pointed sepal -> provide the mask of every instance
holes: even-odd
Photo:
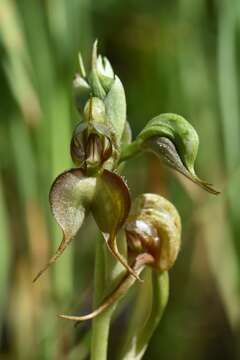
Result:
[[[91,205],[91,209],[95,220],[105,239],[109,249],[115,258],[120,261],[125,268],[134,276],[139,279],[138,277],[128,264],[126,259],[121,255],[118,249],[116,238],[117,233],[123,225],[129,213],[131,202],[128,188],[122,177],[105,169],[97,178],[96,191]]]
[[[105,297],[102,301],[98,308],[86,315],[80,316],[76,315],[70,316],[72,315],[59,315],[61,318],[69,320],[77,321],[77,322],[89,320],[94,318],[101,314],[105,311],[112,305],[120,300],[128,291],[131,286],[135,283],[136,279],[133,275],[128,272],[123,277],[120,281],[116,288]],[[152,256],[148,254],[139,254],[132,265],[132,269],[138,276],[146,266],[154,262],[154,260]]]
[[[63,233],[63,238],[55,254],[50,259],[46,265],[36,276],[33,281],[36,281],[48,268],[52,264],[58,259],[74,237],[75,237],[83,222],[91,201],[93,197],[96,185],[96,178],[85,177],[83,173],[80,169],[72,169],[63,173],[57,177],[52,186],[49,195],[49,199],[52,212],[58,224],[61,228]]]

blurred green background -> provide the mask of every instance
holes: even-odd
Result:
[[[70,134],[79,119],[73,106],[71,83],[77,67],[77,53],[81,50],[85,63],[89,63],[92,44],[95,38],[99,39],[99,51],[107,55],[125,87],[128,105],[128,118],[135,136],[150,118],[162,112],[176,112],[187,118],[195,127],[200,137],[200,148],[196,166],[198,174],[223,192],[219,197],[211,196],[165,168],[153,156],[147,155],[130,161],[124,170],[133,197],[143,192],[156,192],[166,196],[178,207],[183,223],[182,250],[176,264],[170,273],[170,300],[166,311],[143,359],[177,360],[191,358],[196,360],[215,359],[240,359],[240,204],[239,195],[240,173],[240,109],[239,105],[240,55],[240,0],[174,0],[170,1],[118,0],[0,0],[0,54],[1,58],[0,79],[0,343],[0,359],[87,359],[88,353],[90,322],[75,329],[70,323],[57,319],[56,313],[76,309],[84,314],[91,306],[96,228],[91,219],[87,221],[76,240],[57,263],[35,285],[31,282],[34,275],[45,263],[61,239],[61,234],[50,214],[48,202],[48,194],[52,181],[59,173],[72,166],[69,151]],[[118,316],[113,324],[110,341],[109,359],[113,359],[122,334],[124,316]]]

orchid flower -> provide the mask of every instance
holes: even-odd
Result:
[[[123,297],[139,278],[141,273],[145,274],[147,270],[150,275],[139,288],[138,304],[134,310],[130,321],[131,325],[122,352],[121,359],[141,359],[149,340],[161,317],[168,300],[168,272],[175,262],[179,252],[181,240],[181,223],[179,214],[173,205],[167,200],[159,195],[145,194],[138,196],[132,204],[128,187],[120,172],[125,161],[146,151],[154,152],[167,166],[179,172],[205,190],[215,195],[219,193],[212,185],[197,176],[194,167],[199,145],[198,133],[187,120],[179,115],[169,113],[159,115],[148,122],[133,142],[131,138],[131,129],[126,118],[126,100],[123,86],[108,60],[97,53],[97,41],[93,47],[91,69],[87,75],[80,54],[79,59],[80,72],[74,78],[73,85],[76,106],[82,119],[74,129],[70,145],[71,157],[76,167],[65,171],[56,178],[51,188],[49,197],[52,213],[63,232],[63,238],[57,250],[46,265],[37,275],[34,280],[35,282],[43,272],[60,257],[71,241],[75,238],[87,215],[91,213],[112,255],[123,265],[126,270],[113,290],[106,289],[106,295],[94,311],[86,315],[60,315],[60,317],[70,320],[81,321],[92,319],[101,314]],[[120,230],[124,230],[127,247],[127,257],[123,256],[118,249],[117,236]],[[142,302],[148,293],[148,301]]]

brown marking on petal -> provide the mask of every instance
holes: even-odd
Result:
[[[131,201],[128,188],[122,177],[114,173],[107,170],[104,170],[100,176],[98,177],[95,195],[91,209],[92,209],[95,220],[100,229],[103,234],[109,249],[115,258],[120,261],[125,268],[140,281],[139,277],[134,272],[120,253],[117,246],[116,237],[117,233],[124,223],[130,211]]]
[[[93,195],[96,182],[95,178],[89,178],[85,177],[83,171],[79,169],[72,169],[63,173],[57,177],[52,186],[49,195],[49,199],[52,212],[56,220],[63,232],[63,239],[55,254],[51,258],[44,268],[37,274],[33,281],[35,282],[48,268],[52,264],[58,259],[75,236],[82,224],[85,217],[86,209]]]
[[[165,162],[165,164],[177,171],[196,184],[202,188],[206,191],[215,195],[218,195],[220,192],[214,189],[211,184],[198,178],[194,173],[190,172],[187,168],[183,163],[177,151],[175,144],[171,140],[166,137],[153,136],[153,137],[145,141],[146,142],[142,145],[144,150],[147,151],[152,152]]]

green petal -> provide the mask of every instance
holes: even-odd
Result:
[[[121,147],[123,147],[131,143],[132,139],[132,132],[131,127],[128,121],[126,121],[125,124],[123,133],[121,139]]]
[[[44,268],[38,273],[34,280],[35,282],[43,272],[53,263],[57,260],[77,233],[84,220],[86,211],[89,207],[91,201],[93,197],[96,184],[96,178],[86,178],[80,169],[71,169],[58,176],[54,182],[50,191],[49,198],[52,212],[56,220],[63,232],[63,238],[61,243],[55,254],[51,258]]]
[[[179,115],[175,114],[168,113],[166,114],[162,114],[152,119],[148,123],[139,135],[139,139],[146,140],[150,138],[155,135],[159,136],[166,137],[171,140],[174,144],[184,165],[190,172],[194,174],[194,164],[197,155],[199,143],[199,139],[197,133],[193,127],[186,119]]]
[[[98,77],[105,91],[108,92],[110,89],[114,80],[114,73],[111,65],[107,58],[100,55],[99,55],[97,59],[97,71]]]
[[[127,146],[122,150],[120,162],[139,154],[142,150],[154,152],[157,155],[169,166],[178,171],[210,193],[217,194],[219,193],[208,183],[198,178],[195,173],[194,166],[197,154],[199,143],[199,141],[197,133],[191,124],[181,116],[169,113],[167,114],[162,114],[149,121],[133,143]]]
[[[128,264],[124,257],[119,253],[116,240],[116,235],[118,231],[124,223],[129,213],[131,202],[128,188],[122,177],[105,169],[97,179],[96,189],[94,197],[91,205],[91,209],[95,220],[105,239],[109,249],[112,253],[133,276],[138,277]]]
[[[90,87],[86,80],[78,74],[76,74],[74,79],[73,82],[73,92],[76,106],[79,112],[82,112],[86,103],[86,102],[90,95]]]
[[[124,129],[126,121],[126,100],[124,88],[120,80],[116,75],[115,79],[110,90],[107,95],[104,101],[105,103],[106,108],[106,112],[108,119],[112,124],[116,132],[116,137],[119,143],[122,136]]]
[[[153,137],[146,140],[142,146],[145,151],[149,151],[154,153],[161,159],[170,167],[174,169],[179,172],[192,181],[201,187],[205,190],[216,195],[220,192],[216,190],[210,184],[200,179],[196,176],[195,172],[191,172],[185,167],[173,142],[166,137],[157,136],[153,136]]]
[[[100,99],[104,99],[106,95],[106,93],[103,86],[102,85],[98,75],[97,66],[97,39],[94,43],[92,53],[92,67],[91,72],[88,79],[91,86],[92,92],[93,90],[93,95],[100,98]]]

